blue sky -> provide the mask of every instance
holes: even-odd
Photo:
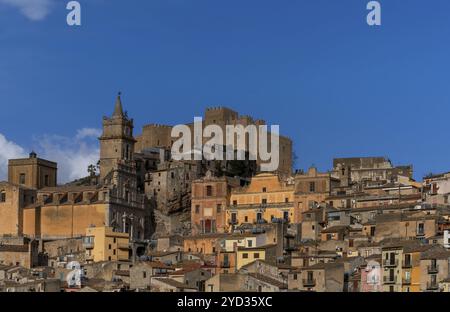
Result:
[[[396,164],[414,164],[416,179],[427,173],[450,170],[448,135],[448,116],[450,112],[450,18],[450,2],[446,0],[382,0],[382,26],[373,28],[366,24],[366,0],[151,0],[82,0],[82,27],[69,27],[66,23],[66,0],[0,0],[0,148],[0,176],[7,157],[28,153],[31,148],[60,162],[62,181],[85,174],[85,165],[96,157],[98,150],[95,138],[103,115],[111,115],[116,92],[122,90],[125,109],[134,119],[137,133],[145,123],[170,123],[192,122],[194,115],[201,115],[205,107],[224,105],[280,126],[280,131],[293,139],[300,169],[314,164],[321,170],[331,169],[333,157],[362,156],[388,156]]]

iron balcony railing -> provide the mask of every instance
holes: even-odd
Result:
[[[402,267],[405,268],[411,268],[412,266],[412,265],[411,261],[403,261],[402,263]]]
[[[383,278],[383,282],[386,284],[390,284],[398,282],[397,281],[397,276],[393,276],[387,275],[389,276],[384,276]]]
[[[429,265],[428,264],[427,269],[428,274],[435,274],[439,272],[439,266],[437,265]]]
[[[383,266],[386,267],[394,267],[398,266],[398,259],[384,259],[383,262]]]
[[[312,287],[316,285],[316,279],[314,278],[309,279],[309,278],[307,279],[303,279],[302,282],[304,287]]]
[[[83,242],[83,244],[82,244],[85,249],[93,249],[94,247],[94,242]]]
[[[427,282],[427,290],[438,290],[439,288],[439,286],[437,282],[431,281],[433,282]]]
[[[411,279],[409,278],[403,278],[402,280],[402,284],[405,285],[410,285],[411,283]]]

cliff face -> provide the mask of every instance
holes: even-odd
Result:
[[[168,215],[164,214],[157,210],[156,209],[154,214],[155,226],[155,231],[153,235],[154,238],[167,235],[180,235],[185,236],[190,234],[190,211],[181,212],[173,213]]]

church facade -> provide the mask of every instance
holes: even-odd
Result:
[[[133,122],[123,110],[119,93],[116,101],[113,116],[103,118],[103,132],[100,138],[100,173],[96,183],[79,186],[70,185],[56,186],[56,164],[48,161],[37,158],[35,153],[30,154],[30,159],[10,160],[10,166],[9,181],[0,183],[0,207],[3,216],[9,216],[0,220],[0,235],[23,236],[46,240],[77,237],[85,236],[86,228],[107,226],[112,227],[114,231],[129,233],[132,240],[142,240],[148,236],[145,227],[150,217],[150,211],[145,195],[138,190],[136,164],[133,159],[134,153]]]

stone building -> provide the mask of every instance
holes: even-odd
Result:
[[[29,269],[37,265],[39,260],[38,255],[38,242],[35,240],[31,240],[27,238],[21,237],[4,237],[0,239],[0,265],[12,265],[21,266]]]
[[[403,176],[412,178],[412,165],[400,166],[393,166],[392,162],[387,157],[354,157],[352,158],[335,158],[333,161],[333,176],[338,177],[341,171],[350,170],[352,183],[353,182],[384,181],[391,182],[396,180],[398,176]]]
[[[294,184],[289,181],[282,180],[278,175],[270,173],[262,173],[253,177],[249,185],[238,189],[234,189],[231,193],[230,201],[230,205],[227,209],[227,213],[228,223],[233,227],[244,224],[262,224],[281,220],[287,223],[292,222],[294,217]]]
[[[224,107],[218,107],[216,108],[207,108],[202,121],[202,129],[209,125],[218,125],[222,130],[225,138],[227,124],[228,125],[241,125],[245,127],[252,125],[265,125],[264,120],[256,120],[249,116],[243,116],[228,108]],[[143,127],[142,134],[136,137],[137,142],[136,147],[136,151],[141,151],[147,149],[147,148],[158,147],[170,149],[176,138],[171,137],[172,126],[156,124],[150,124]],[[292,166],[292,141],[288,138],[283,136],[279,136],[279,151],[280,159],[278,173],[287,176],[291,174]],[[194,134],[194,123],[186,124],[191,129],[192,137]],[[248,153],[248,140],[246,140],[246,150]],[[258,159],[256,164],[260,165],[262,161]],[[203,138],[204,143],[210,139],[208,138]]]
[[[157,235],[182,234],[189,230],[189,210],[191,206],[191,183],[200,176],[200,168],[198,163],[194,161],[166,161],[158,165],[156,170],[146,174],[145,183],[145,194],[154,208],[154,215]]]
[[[424,212],[403,212],[399,213],[381,214],[376,216],[376,223],[374,241],[380,241],[387,238],[410,239],[421,239],[433,237],[437,234],[439,216],[428,214]]]
[[[86,236],[83,237],[83,246],[86,251],[86,262],[116,261],[128,261],[130,257],[130,245],[129,243],[130,235],[127,233],[114,232],[111,227],[91,227],[86,230]]]
[[[230,197],[232,189],[240,186],[240,180],[236,178],[223,177],[214,177],[209,170],[205,177],[200,179],[195,180],[192,184],[191,220],[192,235],[212,233],[224,233],[228,231],[229,227],[226,211],[230,203]]]
[[[0,209],[1,213],[0,224],[0,235],[20,236],[24,234],[24,209],[25,207],[34,203],[36,199],[36,190],[20,185],[9,182],[0,182]]]
[[[450,187],[450,172],[446,173],[438,174],[434,175],[430,175],[423,178],[423,191],[426,202],[431,204],[438,205],[449,205]]]
[[[320,263],[310,266],[293,270],[288,277],[288,289],[291,290],[312,291],[319,292],[342,292],[344,288],[344,267],[343,263],[336,263],[331,262],[327,263]]]
[[[434,246],[421,254],[420,263],[420,290],[424,292],[435,292],[440,291],[440,283],[448,279],[450,275],[449,265],[450,261],[450,252],[441,246]]]
[[[310,167],[306,173],[298,173],[294,176],[295,180],[295,187],[294,204],[296,208],[294,216],[294,223],[300,223],[302,219],[302,213],[308,210],[313,209],[324,203],[331,194],[331,190],[339,184],[340,180],[331,176],[331,174],[327,172],[323,173],[318,172],[316,167]]]

